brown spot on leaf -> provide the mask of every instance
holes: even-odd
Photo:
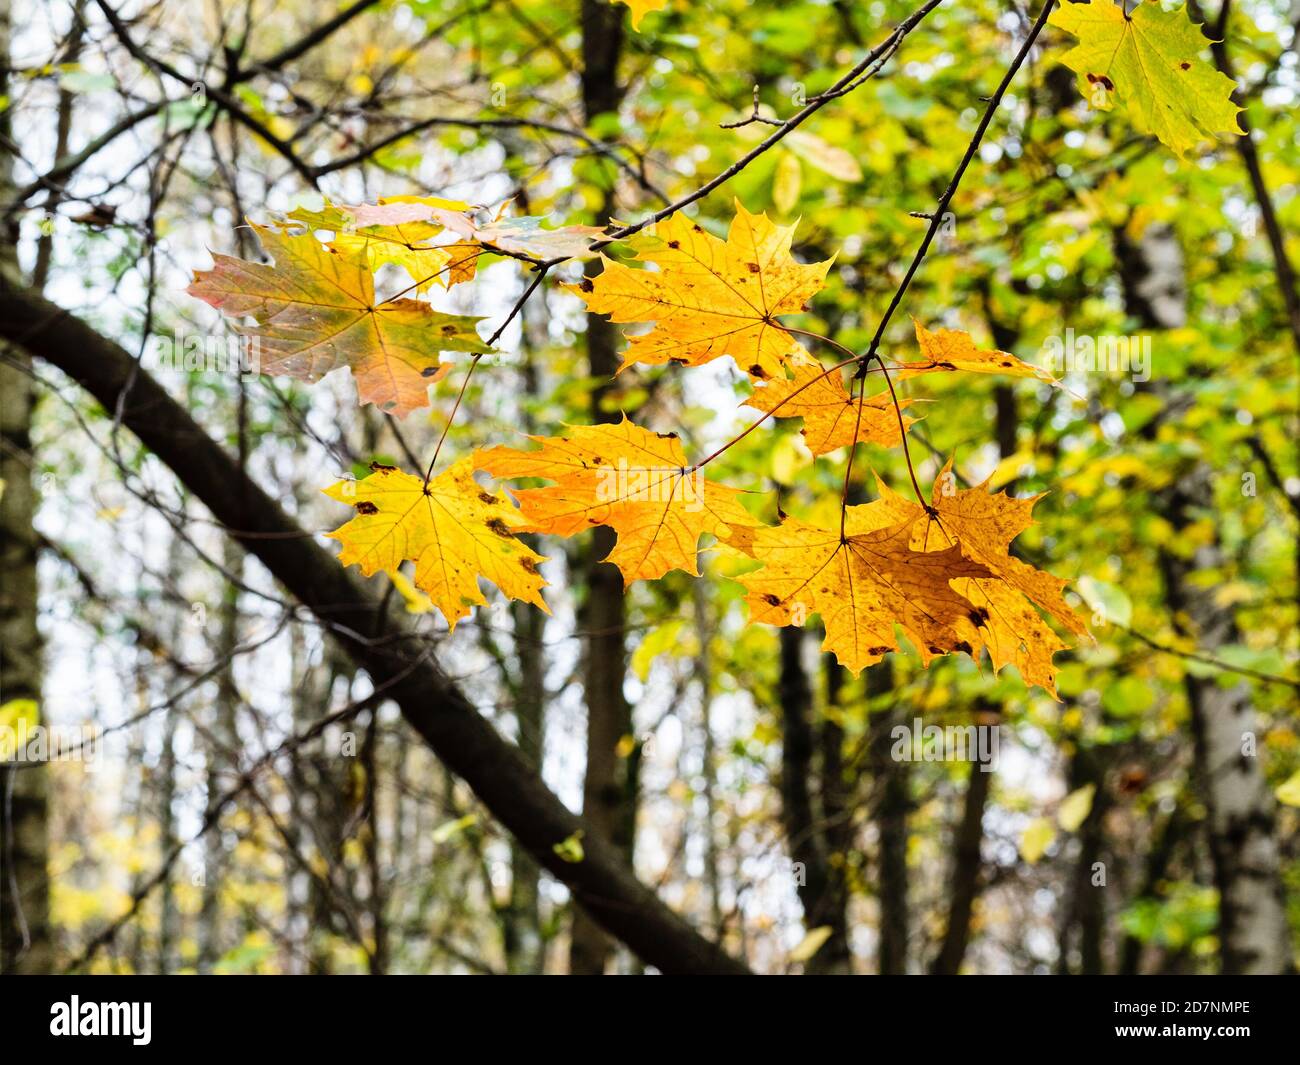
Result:
[[[579,286],[580,290],[587,293],[590,293],[594,291],[594,283],[589,279],[584,279]]]
[[[761,380],[765,379],[769,376],[764,369],[758,364],[754,364],[748,368],[747,372],[752,376]]]
[[[382,464],[376,461],[371,463],[369,468],[372,472],[383,473],[395,472],[398,470],[396,466]]]
[[[760,272],[760,268],[758,264],[753,262],[746,263],[747,268],[752,274],[756,274]]]
[[[1186,61],[1180,62],[1180,69],[1185,71],[1190,69],[1191,64]]]
[[[680,242],[675,240],[668,242],[668,247],[675,250],[680,248]]]
[[[498,536],[505,538],[512,538],[512,534],[509,529],[501,519],[497,518],[493,518],[485,523],[488,529]]]
[[[764,601],[773,606],[779,606],[781,601],[774,593],[766,593],[763,597]]]
[[[426,378],[434,376],[437,374],[439,367],[435,366],[428,366],[421,371],[421,375]]]
[[[379,512],[378,508],[373,502],[367,501],[359,501],[354,505],[357,512],[364,515],[373,515]]]
[[[478,494],[478,498],[483,502],[490,505],[494,505],[500,502],[499,498],[485,491]]]
[[[539,571],[537,564],[532,558],[524,557],[519,560],[522,568],[530,574],[537,575]]]

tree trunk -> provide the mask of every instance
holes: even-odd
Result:
[[[1194,743],[1197,782],[1207,813],[1207,828],[1219,904],[1219,940],[1222,971],[1226,974],[1280,974],[1293,966],[1274,826],[1274,803],[1256,757],[1257,724],[1246,681],[1225,689],[1216,678],[1202,678],[1186,673],[1184,683]],[[1183,325],[1186,318],[1183,259],[1174,234],[1166,228],[1151,226],[1138,244],[1130,241],[1121,230],[1116,232],[1116,251],[1127,309],[1146,329],[1167,329]],[[1181,633],[1195,640],[1200,652],[1211,655],[1240,639],[1231,607],[1220,604],[1215,587],[1195,578],[1199,572],[1218,569],[1224,558],[1217,537],[1186,559],[1162,547],[1157,554],[1167,605]],[[1213,469],[1199,460],[1156,498],[1161,512],[1173,529],[1174,538],[1202,515],[1214,512]]]
[[[934,975],[958,975],[969,943],[970,926],[975,900],[978,894],[982,864],[983,819],[992,780],[992,771],[986,772],[976,763],[972,763],[967,784],[962,816],[953,845],[954,859],[948,896],[949,900],[947,923],[941,947],[931,967]]]
[[[814,722],[811,686],[803,657],[805,630],[797,625],[779,629],[780,655],[779,699],[782,719],[782,770],[781,779],[782,815],[790,856],[796,864],[796,884],[803,909],[805,929],[828,928],[831,934],[804,967],[809,974],[847,973],[850,965],[841,870],[833,867],[827,832],[829,818],[823,802],[819,810],[817,798],[819,775],[816,763],[819,730]]]
[[[1095,790],[1089,813],[1078,829],[1079,851],[1073,868],[1067,904],[1061,921],[1057,967],[1058,974],[1101,975],[1105,972],[1105,919],[1104,890],[1094,882],[1093,866],[1102,859],[1104,845],[1103,822],[1111,803],[1106,788],[1106,770],[1110,752],[1106,746],[1081,746],[1071,759],[1068,787],[1070,793],[1091,784]],[[1075,929],[1078,929],[1078,963],[1073,964]]]
[[[43,724],[46,718],[41,704],[42,646],[38,626],[37,541],[33,524],[36,507],[30,436],[35,399],[28,353],[6,346],[0,366],[0,706],[15,700],[30,700],[37,704]],[[53,964],[48,911],[48,881],[47,768],[41,764],[0,766],[0,973],[49,973]],[[9,0],[0,0],[0,59],[7,73],[0,74],[0,94],[7,92],[12,25]],[[10,277],[18,274],[16,221],[0,235],[0,268]],[[12,187],[12,154],[0,150],[0,200]],[[0,137],[11,143],[10,110],[0,111]]]
[[[583,815],[617,847],[631,865],[634,846],[637,784],[634,758],[619,756],[619,741],[633,733],[631,710],[624,692],[626,669],[624,589],[622,575],[616,566],[601,561],[614,546],[615,531],[603,526],[595,529],[585,563],[585,597],[578,615],[579,628],[586,634],[584,680],[587,708],[587,756],[583,794]],[[582,87],[585,119],[589,123],[598,115],[617,110],[623,92],[616,78],[623,37],[623,9],[600,0],[582,0],[583,60]],[[615,412],[604,410],[602,401],[618,365],[617,330],[603,315],[586,315],[589,373],[598,383],[591,395],[593,421],[598,423],[618,420]],[[604,931],[581,910],[575,914],[571,935],[569,967],[572,974],[602,974],[606,968],[613,944]],[[607,195],[601,214],[607,217],[614,201]],[[594,259],[586,265],[588,274],[599,271]]]
[[[546,616],[526,603],[511,602],[513,640],[518,672],[512,684],[518,748],[536,772],[540,772],[543,763],[547,704],[545,648]],[[504,921],[504,951],[509,972],[520,974],[540,974],[545,971],[546,949],[541,916],[540,867],[519,841],[512,839],[510,853],[511,880],[510,897]],[[540,395],[541,384],[534,354],[546,341],[545,312],[535,321],[528,304],[522,309],[521,352],[525,360],[522,370],[524,395],[532,399]],[[525,407],[520,416],[525,433],[536,432],[532,412]],[[524,537],[526,543],[537,549],[536,537]]]
[[[237,727],[238,694],[234,680],[234,653],[238,644],[238,589],[226,581],[218,612],[215,657],[222,665],[217,676],[216,695],[206,750],[207,768],[206,783],[208,803],[214,802],[230,785],[230,771],[237,766],[239,746]],[[225,853],[219,829],[205,836],[204,873],[201,897],[198,970],[208,974],[227,946],[224,933],[221,897],[225,866]],[[243,564],[243,554],[231,540],[225,540],[221,562],[226,571],[238,576]]]
[[[706,581],[694,581],[692,596],[693,613],[698,649],[693,671],[700,697],[701,767],[702,784],[701,789],[704,806],[703,822],[705,881],[709,897],[709,933],[719,939],[724,933],[721,905],[720,871],[717,832],[714,823],[717,807],[715,792],[716,782],[716,752],[711,716],[713,693],[712,663],[710,649],[713,628],[710,613],[711,606]],[[704,572],[702,561],[699,568]]]
[[[868,727],[868,755],[873,783],[873,817],[877,834],[877,858],[880,917],[878,963],[880,975],[905,975],[907,971],[909,928],[907,849],[907,818],[911,803],[909,764],[893,760],[891,732],[902,716],[896,707],[872,713]],[[893,664],[887,659],[868,668],[865,676],[868,702],[893,691]]]
[[[528,604],[514,603],[513,610],[516,656],[519,663],[519,680],[515,703],[519,749],[533,768],[541,772],[545,723],[545,671],[541,645],[544,635],[545,615]],[[540,903],[540,869],[526,849],[512,839],[511,844],[511,889],[505,949],[509,971],[522,974],[540,974],[544,969],[544,943],[542,937]]]

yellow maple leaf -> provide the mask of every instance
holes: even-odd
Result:
[[[675,568],[697,576],[698,537],[707,532],[723,540],[738,526],[756,524],[737,498],[744,493],[705,478],[702,471],[690,466],[676,434],[656,434],[636,425],[625,417],[621,423],[571,427],[560,437],[531,437],[541,448],[525,450],[499,446],[475,454],[476,466],[500,478],[532,477],[555,481],[553,486],[513,491],[530,530],[567,537],[597,525],[611,526],[619,535],[606,560],[620,567],[626,584],[638,579],[654,579]]]
[[[478,318],[440,313],[426,303],[406,298],[377,303],[370,263],[364,256],[327,247],[310,234],[252,225],[275,262],[274,267],[215,253],[213,270],[197,272],[187,291],[233,318],[253,317],[257,327],[236,326],[237,331],[253,340],[259,372],[314,382],[335,369],[350,367],[361,399],[399,417],[428,404],[428,385],[445,371],[438,357],[445,350],[489,352],[475,328]]]
[[[1049,818],[1039,817],[1030,822],[1022,832],[1019,849],[1022,858],[1029,864],[1036,864],[1043,856],[1056,838],[1056,829]]]
[[[831,261],[807,265],[796,262],[790,252],[794,228],[774,225],[765,214],[751,215],[739,202],[725,242],[679,213],[658,223],[653,236],[642,235],[631,239],[638,261],[656,265],[656,270],[634,268],[605,259],[603,273],[568,287],[582,297],[589,309],[619,323],[655,322],[653,330],[631,337],[622,368],[638,363],[657,365],[671,362],[694,367],[728,355],[751,376],[761,379],[778,377],[788,357],[804,350],[777,321],[778,315],[798,313],[822,287]]]
[[[647,13],[663,10],[667,6],[668,0],[610,0],[614,3],[622,3],[630,8],[630,18],[633,29],[639,32],[640,22]]]
[[[895,626],[914,644],[924,662],[956,650],[974,654],[979,642],[973,605],[952,588],[954,578],[990,576],[986,567],[965,558],[957,546],[932,551],[915,549],[911,544],[912,521],[895,522],[888,508],[876,501],[846,509],[844,530],[822,528],[788,516],[777,527],[739,528],[727,540],[729,545],[763,562],[763,567],[738,577],[746,589],[751,621],[780,625],[803,625],[813,613],[820,614],[825,631],[823,650],[832,652],[843,666],[855,673],[900,648]]]
[[[980,349],[966,331],[947,329],[929,330],[914,319],[915,331],[921,353],[921,358],[890,368],[890,374],[896,381],[936,372],[964,372],[1018,376],[1028,376],[1053,384],[1059,384],[1050,374],[1021,360],[1012,354],[994,349]]]
[[[1279,802],[1292,807],[1300,807],[1300,770],[1297,770],[1284,782],[1275,789],[1275,795]]]
[[[1079,42],[1061,57],[1063,63],[1078,73],[1080,90],[1095,110],[1110,110],[1112,94],[1126,107],[1139,131],[1154,134],[1180,157],[1221,132],[1243,134],[1237,116],[1240,109],[1231,99],[1236,83],[1200,58],[1208,42],[1200,29],[1191,22],[1186,7],[1166,11],[1156,2],[1142,3],[1130,13],[1112,0],[1092,0],[1087,4],[1060,4],[1048,20],[1077,38]]]
[[[803,437],[814,456],[824,454],[856,441],[891,447],[898,445],[902,438],[898,414],[889,393],[884,393],[861,400],[855,400],[845,388],[841,370],[828,372],[815,360],[796,357],[791,360],[792,377],[781,375],[759,383],[744,404],[765,412],[775,412],[777,417],[804,418]],[[909,426],[917,420],[904,415],[903,424]],[[903,398],[898,406],[905,409],[912,401]]]
[[[467,455],[425,484],[423,479],[389,466],[373,464],[370,475],[360,480],[343,480],[323,490],[328,497],[353,506],[357,515],[327,536],[343,544],[340,561],[345,567],[356,563],[367,577],[380,570],[394,575],[405,560],[414,562],[414,586],[428,595],[454,630],[458,620],[469,615],[473,606],[485,603],[478,577],[490,579],[507,597],[531,603],[550,613],[540,592],[546,584],[537,567],[545,560],[515,536],[525,524],[518,510],[501,497],[487,491],[475,481],[473,459]]]

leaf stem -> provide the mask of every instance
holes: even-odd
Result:
[[[430,480],[441,449],[463,400],[468,384],[476,367],[485,353],[480,352],[474,354],[452,409],[448,417],[435,448],[424,478],[424,489],[427,493]]]
[[[835,372],[858,361],[861,357],[851,353],[851,357],[826,369],[816,377],[795,389],[740,433],[706,457],[691,467],[692,471],[700,469],[721,455],[775,415],[780,408],[790,402],[793,398]],[[806,334],[812,336],[817,334]]]

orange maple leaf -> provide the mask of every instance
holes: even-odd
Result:
[[[890,374],[897,380],[938,372],[967,372],[1016,376],[1029,376],[1059,386],[1057,380],[1044,370],[1026,363],[1012,354],[994,349],[980,349],[965,331],[948,329],[928,330],[914,319],[915,332],[921,352],[921,358],[890,368]]]
[[[777,322],[778,315],[798,313],[822,287],[831,260],[806,266],[795,261],[790,253],[794,228],[775,225],[764,214],[752,215],[736,202],[736,214],[725,242],[678,213],[656,224],[654,236],[640,235],[630,239],[639,261],[656,265],[658,270],[638,269],[605,259],[603,273],[568,288],[581,296],[591,311],[606,314],[618,323],[655,322],[653,330],[631,337],[622,368],[638,363],[657,365],[671,362],[694,367],[728,355],[753,378],[778,377],[787,358],[804,349]]]
[[[753,394],[745,401],[745,405],[783,417],[803,417],[802,435],[814,456],[824,454],[857,441],[888,447],[897,446],[902,440],[898,413],[889,394],[885,393],[859,400],[852,397],[845,387],[841,371],[837,369],[828,373],[820,363],[810,358],[796,356],[789,361],[793,377],[781,375],[756,384]],[[910,406],[910,398],[899,401],[899,410]],[[918,420],[904,415],[903,424],[909,426]]]
[[[841,664],[855,673],[900,648],[895,626],[915,645],[924,662],[953,651],[973,652],[980,642],[974,607],[949,584],[956,577],[988,577],[987,568],[964,557],[956,546],[936,551],[918,550],[911,545],[911,521],[897,522],[878,501],[846,509],[844,530],[820,528],[787,515],[779,526],[736,530],[727,543],[762,562],[764,566],[738,578],[746,588],[751,620],[777,625],[804,624],[813,613],[820,614],[825,630],[823,649],[834,653]]]
[[[476,466],[500,478],[532,477],[555,481],[553,486],[513,491],[531,531],[567,536],[598,525],[608,525],[619,533],[607,560],[620,568],[626,584],[638,579],[654,579],[675,568],[697,576],[698,537],[707,532],[722,540],[738,526],[757,524],[739,502],[741,491],[710,480],[688,463],[677,434],[656,434],[636,425],[625,417],[621,423],[571,427],[560,437],[530,437],[542,447],[528,451],[499,446],[475,454]]]
[[[1062,595],[1066,581],[1036,569],[1009,553],[1011,541],[1033,523],[1030,512],[1039,497],[1020,499],[987,492],[984,487],[946,492],[950,477],[939,477],[929,510],[900,496],[879,482],[880,498],[868,504],[846,508],[844,533],[816,527],[788,517],[778,526],[736,530],[726,542],[765,564],[739,578],[749,593],[751,620],[780,625],[803,624],[812,613],[820,613],[827,633],[823,646],[854,672],[899,648],[893,634],[896,624],[917,649],[925,665],[936,655],[962,651],[977,659],[986,648],[995,669],[1014,663],[1027,684],[1038,684],[1055,697],[1053,655],[1067,646],[1039,613],[1040,608],[1076,638],[1088,632]]]
[[[985,616],[980,635],[996,670],[1014,663],[1027,684],[1038,684],[1055,697],[1053,655],[1068,646],[1038,612],[1043,611],[1076,638],[1088,636],[1087,628],[1062,596],[1067,581],[1033,567],[1010,553],[1011,541],[1034,524],[1031,512],[1042,495],[1022,498],[987,491],[988,480],[971,489],[956,489],[949,461],[934,486],[930,513],[879,483],[880,501],[896,519],[911,522],[913,546],[926,551],[957,544],[965,557],[987,567],[991,578],[957,581],[953,586]]]

